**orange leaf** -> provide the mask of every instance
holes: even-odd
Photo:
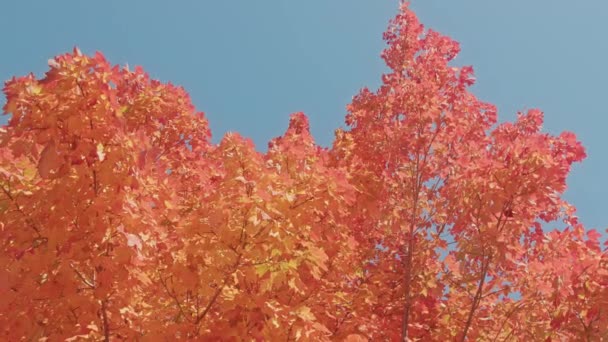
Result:
[[[65,161],[59,155],[54,141],[50,141],[46,146],[41,153],[40,158],[38,162],[38,171],[41,177],[45,179],[54,178]]]

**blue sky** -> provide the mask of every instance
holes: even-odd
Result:
[[[114,64],[140,65],[155,78],[185,86],[198,109],[206,112],[216,141],[227,131],[236,131],[250,137],[262,151],[269,140],[285,131],[290,113],[302,110],[310,117],[313,134],[319,143],[326,146],[331,143],[334,129],[342,125],[346,105],[362,86],[376,87],[384,70],[379,54],[384,45],[380,36],[397,10],[397,0],[219,1],[186,0],[169,2],[156,0],[108,1],[42,1],[20,0],[3,2],[0,6],[0,30],[3,34],[0,56],[0,80],[32,72],[40,75],[46,70],[48,59],[77,45],[87,54],[100,50]],[[475,66],[477,78],[475,92],[479,97],[498,106],[500,120],[512,120],[519,109],[540,108],[545,111],[545,130],[554,134],[566,129],[575,132],[587,148],[588,158],[572,172],[566,197],[578,207],[579,215],[586,226],[604,229],[608,222],[604,215],[608,182],[604,173],[608,167],[606,106],[608,71],[605,62],[608,51],[608,2],[599,0],[561,1],[413,0],[411,4],[425,25],[450,36],[461,43],[462,51],[455,64]]]

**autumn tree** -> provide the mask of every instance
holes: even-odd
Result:
[[[331,149],[314,144],[305,114],[292,114],[286,134],[272,140],[266,153],[256,151],[251,141],[231,133],[213,145],[205,115],[195,111],[184,89],[152,80],[138,67],[134,71],[109,64],[101,54],[86,56],[78,50],[52,59],[48,73],[41,80],[32,75],[12,79],[5,84],[7,124],[0,132],[0,334],[3,340],[144,340],[282,340],[413,341],[608,340],[608,260],[597,231],[585,229],[577,220],[574,207],[562,198],[571,165],[585,158],[584,149],[571,132],[556,136],[541,132],[543,114],[538,109],[519,114],[515,122],[498,123],[495,107],[476,98],[469,90],[474,81],[472,67],[456,67],[450,64],[460,49],[455,41],[424,28],[405,4],[383,37],[389,43],[382,55],[389,69],[377,90],[363,89],[348,107],[345,130],[338,130]]]

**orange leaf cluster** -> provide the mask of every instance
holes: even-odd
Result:
[[[515,122],[497,124],[495,107],[476,98],[468,89],[474,83],[472,68],[450,66],[460,47],[453,40],[424,28],[405,4],[384,35],[388,45],[382,56],[390,69],[378,90],[363,89],[348,106],[347,130],[338,130],[332,148],[320,148],[312,139],[305,114],[293,113],[286,134],[271,141],[267,153],[256,152],[251,142],[236,134],[227,134],[219,144],[212,144],[205,115],[195,111],[184,89],[152,80],[139,67],[135,71],[110,65],[102,55],[86,56],[77,50],[50,60],[50,69],[41,80],[31,75],[6,82],[4,113],[12,116],[0,135],[0,339],[9,341],[102,340],[154,341],[163,340],[409,341],[608,340],[608,257],[596,230],[586,230],[577,220],[574,207],[561,198],[572,163],[583,160],[586,152],[571,132],[555,136],[541,132],[543,114],[536,109],[520,114]],[[565,228],[549,231],[542,228],[549,222],[560,222]]]

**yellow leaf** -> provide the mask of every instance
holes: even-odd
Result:
[[[23,176],[24,176],[26,180],[33,180],[36,175],[36,169],[33,167],[28,167],[24,169],[23,170]]]
[[[104,151],[104,147],[103,144],[99,143],[97,145],[97,151],[96,149],[97,155],[100,161],[102,161],[104,160],[106,155]]]
[[[229,287],[228,286],[223,288],[222,293],[223,298],[230,301],[234,300],[239,291],[235,288],[231,287]]]
[[[286,193],[285,195],[285,199],[286,198],[288,202],[293,203],[291,202],[295,201],[296,196],[292,193]]]
[[[306,287],[304,283],[299,279],[295,278],[291,278],[288,282],[288,286],[295,291],[299,293],[304,293],[302,287]]]
[[[312,313],[310,308],[306,306],[302,306],[296,311],[296,315],[305,321],[312,321],[316,320],[316,318],[313,313]]]
[[[298,260],[296,259],[292,259],[287,262],[285,262],[281,263],[281,268],[287,270],[291,269],[292,270],[296,270],[298,266]]]
[[[258,218],[257,213],[255,213],[249,217],[248,222],[252,223],[254,225],[252,226],[257,226],[259,224],[260,220]]]
[[[259,276],[263,276],[269,271],[271,267],[267,264],[260,264],[262,265],[257,265],[255,268],[256,274]]]
[[[165,199],[164,204],[167,209],[174,209],[175,207],[170,201],[166,200]]]
[[[31,94],[36,95],[41,93],[42,87],[36,84],[29,84],[26,89],[27,89],[27,92]]]
[[[123,117],[123,114],[127,112],[128,108],[128,106],[123,106],[116,112],[116,116],[119,117]]]
[[[148,285],[152,284],[152,281],[145,273],[141,272],[136,272],[135,275],[136,278],[141,281],[144,285]]]

